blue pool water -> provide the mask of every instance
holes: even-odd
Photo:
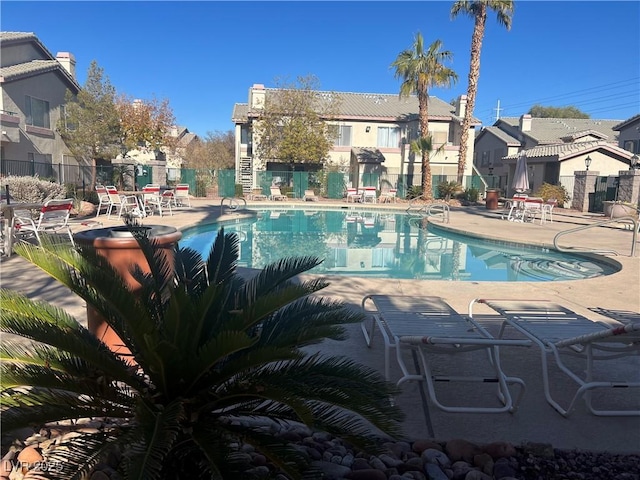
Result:
[[[225,232],[236,232],[240,240],[239,266],[258,268],[285,257],[309,255],[320,257],[325,262],[309,272],[314,273],[363,277],[405,278],[464,281],[551,281],[585,279],[615,273],[616,269],[608,263],[597,261],[590,257],[519,246],[515,244],[493,242],[448,232],[433,225],[421,226],[420,220],[403,214],[348,211],[260,210],[257,217],[224,225]],[[221,225],[213,223],[198,226],[184,231],[180,246],[193,248],[206,258]]]

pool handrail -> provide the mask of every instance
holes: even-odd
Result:
[[[235,210],[239,208],[240,206],[238,202],[241,201],[243,202],[242,209],[246,209],[247,204],[246,199],[238,197],[225,197],[221,199],[220,207],[222,208],[225,206],[225,202],[228,201],[229,203],[228,208],[231,210]]]
[[[604,249],[583,249],[579,247],[561,247],[558,243],[559,238],[570,233],[574,233],[595,227],[600,227],[612,223],[622,223],[631,222],[633,226],[632,244],[631,247],[630,257],[635,257],[636,244],[638,243],[638,235],[640,232],[638,220],[631,216],[625,217],[613,218],[593,224],[584,225],[571,229],[560,232],[555,235],[553,242],[555,249],[561,252],[568,252],[581,251],[593,253],[620,255],[617,251]],[[627,231],[630,229],[624,229]]]

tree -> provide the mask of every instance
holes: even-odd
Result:
[[[340,103],[338,95],[332,92],[319,92],[319,80],[313,76],[298,77],[296,82],[276,81],[277,87],[267,92],[263,108],[258,112],[258,117],[253,133],[257,157],[263,161],[273,159],[285,162],[300,163],[319,163],[326,160],[336,138],[337,130],[328,123],[336,117]]]
[[[75,97],[70,90],[66,92],[64,113],[61,117],[57,127],[68,148],[79,163],[92,166],[92,190],[96,179],[96,164],[98,160],[109,161],[118,154],[122,134],[119,116],[115,104],[115,90],[96,62],[92,61],[89,67],[86,84]]]
[[[193,250],[177,248],[167,255],[157,252],[147,234],[131,226],[129,231],[137,240],[151,269],[147,275],[136,265],[130,269],[141,289],[135,293],[114,267],[91,246],[72,250],[64,246],[45,243],[42,248],[26,244],[16,247],[16,252],[64,284],[106,320],[133,357],[127,359],[111,351],[103,342],[62,309],[26,298],[22,293],[0,289],[0,331],[22,336],[22,340],[3,339],[1,389],[3,433],[64,419],[69,432],[48,459],[63,468],[47,474],[64,480],[85,478],[90,468],[111,454],[121,452],[123,478],[168,479],[247,478],[239,468],[238,445],[251,445],[291,477],[301,478],[307,458],[289,442],[268,433],[263,426],[278,422],[302,422],[314,428],[348,438],[352,444],[365,448],[375,444],[371,425],[392,436],[400,433],[401,412],[389,399],[399,391],[376,371],[346,358],[316,355],[304,348],[328,339],[346,339],[345,324],[362,322],[363,315],[338,302],[315,295],[328,285],[323,279],[300,280],[298,276],[322,262],[316,257],[288,258],[269,265],[248,280],[237,270],[239,239],[220,230],[206,260]],[[74,419],[91,417],[105,418],[106,428],[92,431]],[[26,347],[25,338],[35,342]]]
[[[116,107],[120,118],[122,134],[122,144],[129,150],[137,149],[143,147],[155,151],[162,148],[174,148],[175,138],[170,135],[171,128],[175,123],[175,117],[167,99],[159,100],[155,98],[149,100],[133,99],[122,93],[116,101]]]
[[[498,23],[510,30],[514,8],[514,2],[510,0],[457,0],[451,10],[451,17],[455,19],[460,13],[474,18],[474,27],[471,39],[471,47],[470,66],[468,78],[467,97],[467,102],[461,130],[457,176],[458,183],[462,184],[464,180],[464,174],[466,166],[467,146],[472,117],[476,100],[480,70],[480,57],[485,29],[488,8],[496,12]]]
[[[221,169],[234,168],[235,164],[235,137],[233,131],[230,130],[225,132],[218,131],[212,132],[207,132],[205,139],[197,139],[189,144],[184,155],[185,159],[183,165],[186,168],[217,170]]]
[[[405,97],[416,93],[419,105],[419,122],[421,141],[429,140],[428,119],[428,91],[430,87],[450,86],[457,81],[457,74],[442,63],[453,60],[453,54],[449,51],[442,51],[442,43],[439,39],[432,43],[428,50],[424,50],[424,42],[421,33],[417,33],[412,48],[402,51],[391,65],[396,69],[395,78],[402,78],[403,82],[400,88],[400,97]],[[430,149],[422,148],[421,152],[422,156],[422,195],[425,200],[432,200],[433,198],[430,158]]]
[[[574,106],[560,107],[544,106],[536,104],[526,113],[530,114],[532,117],[541,118],[567,118],[586,119],[591,118],[589,114],[583,112]]]

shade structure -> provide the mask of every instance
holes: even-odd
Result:
[[[517,159],[514,177],[511,185],[513,189],[517,192],[524,192],[529,190],[529,184],[527,162],[527,158],[525,152],[521,151]]]

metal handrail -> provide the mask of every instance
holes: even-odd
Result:
[[[415,199],[410,204],[406,211],[410,215],[421,215],[430,218],[436,217],[441,218],[443,223],[449,223],[450,212],[450,208],[448,204],[443,202],[431,203],[424,205],[414,206]]]
[[[579,250],[594,253],[608,253],[616,255],[620,255],[616,250],[597,249],[581,249],[578,247],[562,247],[558,245],[558,241],[561,236],[585,230],[590,228],[603,226],[611,223],[618,222],[622,223],[631,222],[633,227],[632,243],[630,257],[634,257],[635,255],[636,244],[638,243],[637,236],[639,232],[640,234],[638,220],[632,216],[628,216],[608,220],[589,225],[585,225],[561,232],[558,233],[554,238],[553,243],[556,250],[563,252],[569,252]]]
[[[228,207],[231,210],[235,210],[239,208],[240,206],[239,201],[241,200],[243,203],[243,209],[245,209],[247,205],[246,199],[237,197],[225,197],[221,199],[221,203],[220,204],[221,208],[225,206],[225,202],[228,201],[229,204]]]

